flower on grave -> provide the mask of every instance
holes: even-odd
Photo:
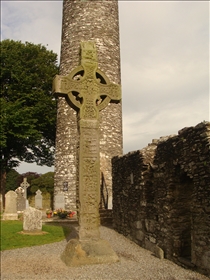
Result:
[[[56,210],[57,214],[60,218],[64,218],[67,217],[68,213],[69,212],[61,208]]]
[[[52,210],[51,209],[47,209],[46,212],[46,214],[52,214]]]
[[[61,208],[54,211],[58,212],[56,213],[58,214],[63,213],[67,213],[67,210]]]
[[[74,215],[77,213],[71,210],[69,211],[69,215],[75,216]]]
[[[53,213],[54,216],[57,216],[58,215],[57,210],[54,210]]]

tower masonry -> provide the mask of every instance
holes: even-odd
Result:
[[[62,36],[61,48],[60,75],[65,76],[67,75],[80,64],[81,54],[81,50],[80,46],[82,41],[93,41],[96,45],[98,60],[98,67],[108,78],[111,83],[121,84],[120,75],[120,57],[119,34],[118,5],[118,1],[81,1],[63,0],[63,13]],[[57,121],[56,143],[55,166],[55,180],[54,191],[55,195],[59,193],[64,193],[65,197],[65,209],[77,209],[79,172],[78,168],[79,148],[79,143],[78,112],[69,105],[66,96],[58,96]],[[111,159],[115,156],[122,155],[122,103],[113,101],[108,104],[108,106],[99,112],[99,143],[100,162],[101,178],[103,178],[104,187],[108,190],[108,203],[110,209],[112,206],[112,182]],[[102,78],[99,72],[97,78]]]

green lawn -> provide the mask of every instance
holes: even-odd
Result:
[[[69,228],[65,226],[49,225],[43,225],[42,228],[43,232],[44,231],[48,233],[44,235],[27,235],[19,234],[23,229],[23,222],[21,221],[1,221],[1,243],[0,250],[5,250],[18,248],[27,247],[46,244],[60,241],[64,239],[68,236],[70,232]]]

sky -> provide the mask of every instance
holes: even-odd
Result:
[[[209,1],[119,1],[119,14],[121,61],[122,100],[123,112],[123,154],[146,147],[154,139],[169,135],[177,134],[179,130],[185,127],[194,126],[201,122],[210,120],[209,109],[210,105],[209,98]],[[9,39],[32,42],[32,43],[45,45],[49,50],[53,50],[60,57],[62,12],[62,1],[17,1],[1,0],[1,40]],[[34,164],[27,164],[23,163],[16,169],[20,174],[30,171],[44,174],[49,171],[53,171],[53,167],[40,167]]]

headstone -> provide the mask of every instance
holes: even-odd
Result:
[[[55,195],[54,202],[54,206],[55,210],[58,209],[65,209],[65,197],[63,193],[59,193]]]
[[[29,208],[29,202],[27,198],[26,203],[26,209]]]
[[[26,200],[22,193],[20,188],[18,188],[17,190],[16,188],[17,200],[17,211],[20,212],[24,211],[26,208]]]
[[[14,191],[18,194],[22,194],[23,197],[24,195],[24,189],[25,188],[19,187]]]
[[[38,209],[42,209],[42,193],[39,189],[36,191],[35,200],[35,208]]]
[[[3,220],[16,220],[18,219],[17,208],[17,194],[13,191],[8,191],[5,195],[5,210],[3,216]]]
[[[108,78],[104,73],[100,71],[100,75],[101,79],[98,79],[96,74],[98,65],[97,60],[96,47],[94,42],[89,41],[87,42],[81,42],[81,65],[76,68],[66,77],[57,75],[54,80],[53,90],[56,95],[66,95],[69,100],[69,104],[73,104],[72,107],[79,109],[79,129],[80,133],[79,152],[79,240],[69,241],[62,255],[62,260],[68,265],[76,265],[113,262],[118,261],[118,257],[112,249],[107,241],[100,239],[99,225],[100,223],[99,213],[100,193],[100,167],[99,144],[99,111],[105,108],[111,100],[120,100],[121,96],[121,91],[120,86],[109,82]],[[82,68],[85,74],[78,79],[73,79],[81,73]],[[75,99],[75,92],[79,93]],[[101,82],[106,80],[106,84]]]
[[[27,201],[27,188],[31,185],[27,182],[27,178],[24,178],[22,183],[20,185],[24,190],[23,196],[24,196]]]
[[[38,232],[42,230],[42,211],[39,210],[32,207],[30,207],[24,211],[23,214],[23,231],[28,232]]]

